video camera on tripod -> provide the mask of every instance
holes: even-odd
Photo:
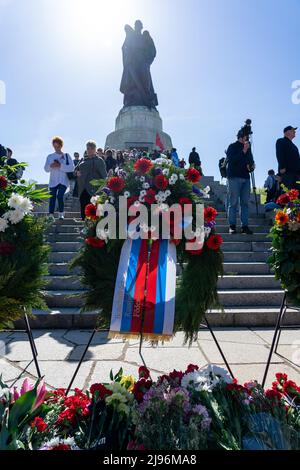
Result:
[[[252,126],[252,121],[251,119],[247,119],[242,127],[238,133],[238,138],[242,138],[247,137],[248,141],[250,145],[250,150],[252,145],[252,140],[251,136],[253,135]],[[251,180],[252,184],[253,192],[255,196],[256,211],[258,215],[258,203],[256,189],[254,170],[255,170],[255,165],[253,162],[253,165],[248,165],[248,170],[251,176]]]

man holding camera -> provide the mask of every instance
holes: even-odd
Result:
[[[282,178],[282,183],[290,189],[300,188],[299,187],[296,182],[299,180],[300,170],[300,158],[299,151],[296,145],[292,142],[296,135],[297,127],[288,126],[283,129],[284,137],[277,140],[276,145],[276,155],[278,163],[278,171]]]
[[[249,235],[254,233],[249,229],[248,224],[249,211],[248,207],[250,196],[250,172],[254,171],[255,166],[249,141],[249,134],[245,133],[244,127],[238,132],[237,141],[229,146],[227,152],[227,167],[228,189],[228,203],[229,233],[232,234],[237,234],[236,224],[238,203],[240,203],[242,228],[241,229],[241,233]]]

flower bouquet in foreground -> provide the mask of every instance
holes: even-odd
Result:
[[[285,374],[277,373],[271,389],[265,391],[255,380],[242,385],[230,377],[226,370],[211,364],[202,370],[195,365],[190,364],[185,371],[174,371],[153,380],[148,369],[143,366],[139,368],[139,379],[124,375],[122,369],[107,383],[95,383],[86,391],[77,389],[67,396],[64,389],[47,391],[43,383],[37,382],[33,387],[26,378],[20,390],[15,387],[10,390],[0,379],[0,450],[15,450],[19,449],[38,450],[179,450],[225,449],[230,450],[287,450],[300,449],[300,387]]]
[[[285,188],[286,192],[277,198],[277,203],[282,207],[276,210],[275,220],[270,232],[270,236],[272,239],[272,255],[269,257],[268,262],[274,270],[275,278],[280,280],[283,289],[287,290],[288,301],[295,305],[300,305],[300,206],[299,191],[294,189],[289,191]]]
[[[42,202],[48,195],[47,191],[35,189],[35,185],[27,183],[23,180],[18,184],[13,183],[8,177],[14,167],[2,166],[0,170],[0,327],[11,326],[11,322],[20,318],[24,315],[24,307],[29,314],[32,308],[46,308],[41,295],[41,290],[44,285],[43,277],[47,272],[48,248],[44,241],[44,234],[46,223],[44,219],[34,216],[32,212],[34,203]],[[25,166],[25,164],[20,164],[19,166]]]
[[[98,191],[86,208],[85,245],[72,263],[72,267],[81,267],[82,282],[87,288],[83,310],[102,310],[99,321],[101,327],[107,328],[110,321],[115,285],[121,250],[125,239],[138,231],[141,238],[147,238],[150,245],[155,240],[163,238],[161,226],[167,227],[169,241],[176,246],[177,260],[181,266],[182,276],[177,280],[175,310],[175,331],[181,329],[185,331],[187,340],[192,340],[197,334],[200,325],[207,310],[220,307],[217,291],[218,278],[223,272],[222,237],[215,232],[217,212],[213,207],[206,206],[210,188],[200,189],[199,184],[201,176],[198,170],[194,168],[183,170],[173,166],[171,161],[163,158],[152,161],[142,157],[134,163],[130,162],[125,168],[117,169],[109,175],[106,181],[93,181]],[[117,217],[115,235],[103,226],[103,222],[111,206]],[[197,210],[205,205],[202,238],[197,223]],[[188,240],[185,230],[188,226],[193,236]],[[126,236],[121,235],[125,226],[129,230]],[[153,224],[153,215],[158,217],[159,223]],[[146,214],[142,222],[139,218],[141,213]],[[178,212],[171,213],[175,205]]]

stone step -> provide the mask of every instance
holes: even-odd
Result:
[[[270,274],[270,270],[269,265],[263,262],[246,262],[242,263],[234,262],[230,263],[226,262],[224,264],[224,270],[225,274],[231,275],[238,274],[249,274],[247,275],[256,274]],[[70,271],[68,262],[58,262],[56,263],[50,263],[48,267],[49,267],[49,274],[52,276],[66,276],[74,274],[80,275],[80,269],[76,268]],[[180,275],[181,269],[178,263],[177,268],[177,273]]]
[[[223,265],[225,274],[249,274],[247,275],[254,274],[268,274],[270,273],[270,269],[269,265],[263,262],[254,262],[234,263],[229,263],[225,262]]]
[[[274,289],[279,288],[280,284],[275,279],[273,275],[257,275],[224,275],[224,277],[219,279],[218,285],[219,289],[226,289],[230,290],[235,289],[239,290],[244,289]],[[58,291],[61,289],[73,291],[76,290],[85,290],[85,287],[82,285],[78,276],[68,274],[70,275],[52,275],[46,277],[48,291]],[[177,274],[180,275],[181,271],[180,266],[178,266]]]
[[[267,236],[269,233],[269,229],[270,227],[265,224],[265,225],[259,225],[259,224],[251,223],[253,224],[249,224],[249,228],[255,233],[253,234],[264,234]],[[229,224],[226,222],[220,224],[218,218],[216,228],[217,233],[228,233],[229,229]],[[237,227],[238,233],[238,235],[241,229],[240,223]],[[260,220],[260,224],[263,223]]]
[[[83,223],[79,223],[81,224],[72,225],[62,224],[56,224],[51,227],[50,228],[48,232],[49,234],[58,233],[69,233],[71,234],[76,233],[80,233],[80,232],[84,227]]]
[[[241,251],[242,252],[234,251],[233,251],[224,252],[224,261],[227,262],[266,262],[267,258],[271,255],[270,254],[269,252],[263,252],[255,251],[257,252],[249,251],[245,252]]]
[[[54,243],[50,243],[52,252],[76,252],[81,248],[82,244],[81,242],[52,242]]]
[[[252,235],[238,234],[232,235],[227,232],[223,234],[220,230],[216,231],[222,236],[224,242],[243,242],[248,241],[259,242],[264,241],[262,242],[268,241],[267,234],[257,233]],[[48,242],[52,243],[57,242],[73,242],[75,241],[82,242],[85,236],[79,232],[81,231],[74,231],[69,233],[48,233],[47,238]]]
[[[277,306],[279,307],[282,300],[282,290],[277,289],[259,290],[245,290],[239,289],[241,290],[219,290],[219,297],[221,304],[225,307],[252,306],[254,305],[258,307],[261,306]]]
[[[249,289],[245,290],[241,289],[237,290],[230,289],[226,290],[219,290],[219,296],[221,304],[225,307],[252,306],[279,306],[282,299],[282,290],[276,289],[261,290],[253,289]],[[70,291],[72,290],[48,291],[45,292],[45,299],[48,307],[81,307],[83,304],[83,290],[78,290]]]
[[[222,248],[223,252],[239,251],[244,252],[246,251],[265,252],[271,247],[271,242],[267,242],[261,241],[257,242],[247,241],[224,241],[222,245]],[[233,238],[234,240],[234,236],[232,236]]]
[[[207,313],[207,316],[211,325],[223,327],[227,326],[236,327],[270,327],[274,328],[280,307],[268,306],[259,307],[257,306],[241,306],[234,308],[226,307],[222,313],[218,310],[213,310]],[[87,312],[81,313],[79,308],[75,307],[63,308],[54,308],[47,311],[33,310],[35,317],[30,320],[32,328],[50,329],[53,328],[79,328],[83,329],[94,328],[100,312]],[[286,325],[290,325],[299,323],[299,312],[287,308],[287,313],[285,316]],[[24,328],[24,324],[20,321],[15,323],[17,328]],[[217,338],[219,332],[215,331]]]
[[[75,268],[72,270],[70,270],[69,265],[69,263],[65,262],[58,262],[56,263],[50,263],[48,266],[49,270],[49,274],[52,276],[66,276],[74,274],[80,275],[80,270],[79,268]]]
[[[224,254],[224,261],[230,263],[234,263],[261,262],[265,262],[270,255],[270,252],[265,252],[255,251],[257,252],[249,251],[225,251]],[[77,252],[71,251],[67,251],[63,252],[51,252],[49,255],[49,263],[58,263],[69,262],[76,256]]]
[[[280,282],[276,281],[273,275],[262,275],[257,274],[253,275],[224,275],[224,277],[219,280],[218,284],[218,288],[223,290],[227,289],[229,290],[236,289],[237,291],[242,289],[276,289],[280,288]]]

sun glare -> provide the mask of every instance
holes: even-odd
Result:
[[[72,2],[66,4],[65,14],[67,15],[68,33],[75,40],[77,51],[81,49],[92,51],[96,47],[110,48],[116,40],[119,40],[120,35],[123,34],[123,29],[125,24],[134,12],[132,7],[133,3],[131,0],[72,0]]]

